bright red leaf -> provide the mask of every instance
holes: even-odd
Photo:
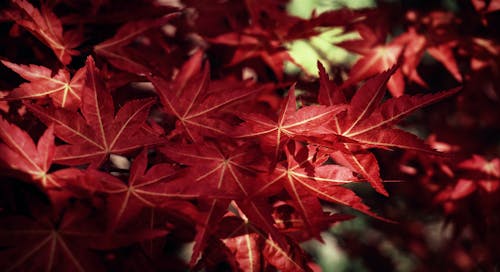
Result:
[[[81,94],[84,86],[85,72],[84,68],[78,70],[70,80],[70,73],[65,69],[61,69],[53,76],[52,71],[46,67],[34,65],[20,65],[2,60],[2,63],[25,79],[30,83],[24,83],[12,91],[4,98],[8,100],[35,99],[40,99],[48,96],[52,99],[55,106],[72,110],[79,108],[81,104]]]
[[[417,68],[425,52],[427,52],[438,61],[442,63],[445,67],[458,82],[463,81],[453,51],[457,44],[456,40],[451,39],[443,41],[438,28],[447,23],[445,19],[441,22],[437,20],[447,15],[441,14],[434,16],[432,14],[422,19],[428,25],[430,34],[425,35],[418,33],[416,29],[411,27],[405,32],[385,44],[385,34],[377,33],[375,29],[362,24],[357,29],[363,40],[346,41],[337,45],[362,55],[353,66],[350,71],[349,76],[345,83],[346,86],[355,84],[362,80],[366,79],[390,69],[399,62],[401,62],[401,70],[394,71],[392,77],[387,83],[388,89],[395,98],[403,95],[406,86],[404,77],[423,86],[428,86],[417,72]]]
[[[323,225],[318,222],[312,220],[321,220],[324,215],[318,199],[351,207],[364,213],[379,218],[381,218],[369,210],[368,206],[362,203],[360,198],[355,193],[341,185],[357,181],[352,172],[348,169],[338,165],[321,165],[324,160],[319,160],[315,163],[316,154],[315,150],[291,141],[285,149],[287,157],[287,163],[279,164],[274,171],[268,177],[266,181],[266,185],[261,187],[257,194],[276,193],[284,187],[292,199],[294,205],[301,217],[307,230],[314,237],[318,238],[321,230],[317,227]]]
[[[498,1],[440,1],[423,4],[379,1],[376,8],[330,10],[337,5],[316,5],[307,20],[293,15],[295,7],[319,1],[260,0],[226,1],[169,0],[91,1],[54,0],[50,1],[11,0],[0,4],[0,62],[0,140],[0,271],[312,271],[341,269],[328,263],[348,257],[357,260],[354,265],[363,270],[469,271],[494,270],[499,265],[494,253],[499,251],[499,126],[499,82]],[[318,66],[319,78],[285,69],[290,43],[308,44],[308,48],[322,55],[325,43],[315,39],[341,33],[335,40],[351,37],[356,30],[362,38],[335,44],[361,56],[352,66],[350,55]],[[336,223],[354,218],[338,211],[363,212],[351,226],[330,228]],[[453,98],[458,89],[441,92],[427,91],[448,88],[462,82],[462,91]],[[451,99],[424,112],[416,110],[445,98]],[[324,261],[324,247],[335,247],[335,256]],[[371,209],[401,223],[391,224]],[[441,230],[441,239],[435,240],[436,229]],[[327,243],[320,248],[312,239]],[[418,84],[428,90],[418,94]]]
[[[326,133],[325,125],[336,115],[346,109],[344,105],[333,105],[327,106],[315,105],[305,106],[297,110],[294,85],[288,91],[287,99],[284,100],[277,118],[272,118],[259,114],[250,113],[239,116],[246,121],[232,134],[238,138],[258,137],[263,145],[268,148],[273,148],[275,159],[279,154],[280,149],[286,144],[289,139],[296,137],[304,137]]]
[[[261,185],[256,178],[257,173],[262,167],[258,161],[259,157],[258,149],[254,146],[231,146],[222,142],[216,143],[207,142],[194,145],[168,145],[159,149],[170,158],[188,167],[177,182],[185,184],[185,188],[183,188],[183,193],[190,195],[194,195],[206,198],[217,198],[222,196],[235,198],[247,197]]]
[[[0,161],[4,162],[8,168],[27,174],[31,180],[44,187],[60,187],[65,177],[71,176],[75,177],[81,174],[78,169],[68,168],[49,173],[54,157],[55,147],[54,143],[53,126],[49,127],[40,138],[36,146],[28,133],[0,118],[0,138],[5,143],[0,143]]]
[[[154,99],[136,100],[127,102],[115,115],[112,97],[106,89],[92,58],[90,56],[87,61],[85,88],[82,95],[82,105],[81,109],[82,115],[62,110],[47,110],[35,105],[28,105],[28,108],[46,124],[54,124],[54,134],[70,145],[57,146],[55,157],[57,163],[76,165],[90,163],[91,167],[98,167],[105,161],[110,154],[123,154],[151,144],[159,143],[160,139],[152,131],[145,122]]]
[[[81,43],[81,34],[76,30],[63,32],[63,28],[60,20],[49,8],[46,4],[42,4],[41,9],[37,9],[26,0],[11,0],[17,7],[17,9],[7,12],[7,16],[18,24],[25,28],[38,38],[42,42],[49,46],[57,57],[64,65],[68,65],[71,61],[73,56],[80,54],[75,48]]]

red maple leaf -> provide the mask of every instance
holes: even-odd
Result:
[[[98,167],[105,161],[110,154],[123,154],[151,144],[159,143],[160,139],[145,122],[148,115],[150,106],[154,103],[154,99],[136,100],[126,102],[115,115],[113,101],[109,91],[105,89],[104,83],[99,76],[99,71],[95,66],[93,59],[89,57],[86,64],[86,76],[85,87],[82,94],[82,102],[81,111],[83,116],[78,113],[51,109],[47,110],[35,105],[27,104],[28,108],[46,124],[54,124],[54,134],[69,144],[56,147],[55,161],[62,164],[75,165],[90,163],[91,167]]]
[[[234,137],[239,138],[257,137],[264,147],[274,151],[274,156],[276,159],[282,147],[290,139],[296,137],[306,138],[310,136],[326,133],[325,125],[332,120],[334,116],[346,109],[344,105],[332,105],[328,106],[318,105],[313,105],[305,106],[297,110],[294,85],[289,90],[286,100],[284,100],[277,118],[271,118],[262,114],[250,113],[246,114],[242,113],[239,117],[246,121],[233,132]]]
[[[2,60],[2,63],[25,79],[30,83],[24,83],[15,89],[8,93],[5,99],[10,100],[33,99],[40,99],[49,96],[52,100],[55,106],[71,110],[75,110],[80,107],[81,101],[81,94],[84,86],[85,72],[84,68],[78,70],[71,79],[68,70],[62,68],[53,77],[51,70],[45,67],[36,65],[20,65]]]
[[[128,223],[139,215],[141,211],[147,208],[155,208],[161,204],[164,205],[168,203],[169,198],[178,197],[177,195],[163,192],[162,188],[164,183],[176,173],[170,164],[164,163],[153,165],[147,172],[147,151],[145,150],[135,157],[132,164],[127,182],[122,181],[121,179],[104,172],[98,171],[94,169],[88,169],[85,174],[84,182],[79,181],[73,186],[82,187],[90,192],[100,192],[106,194],[107,203],[106,207],[108,224],[108,229],[113,230]]]
[[[179,182],[184,185],[183,193],[191,195],[195,195],[206,198],[217,198],[217,196],[236,199],[247,197],[260,186],[256,177],[257,172],[261,170],[263,160],[259,160],[260,154],[255,146],[235,146],[221,142],[216,143],[210,142],[201,143],[194,145],[169,145],[159,148],[163,153],[170,158],[188,167],[184,170],[185,174],[181,176]]]
[[[193,265],[203,250],[213,230],[212,226],[220,220],[226,211],[229,199],[244,200],[261,185],[255,175],[259,170],[261,164],[258,160],[258,150],[253,146],[232,146],[221,141],[216,144],[208,142],[191,145],[169,145],[161,148],[162,152],[170,158],[187,166],[179,179],[166,185],[166,191],[180,195],[195,197],[199,199],[208,199],[203,201],[205,213],[203,222],[198,227],[191,263]],[[250,215],[267,230],[273,233],[270,215],[261,210],[253,202],[245,204],[245,209],[249,211]]]
[[[220,271],[320,271],[319,267],[301,246],[313,239],[330,241],[332,224],[355,217],[336,213],[345,209],[368,217],[360,230],[377,229],[368,233],[366,243],[355,243],[359,230],[340,233],[349,243],[339,243],[351,257],[362,256],[364,267],[390,271],[395,265],[376,241],[387,238],[423,261],[412,264],[414,269],[469,270],[494,267],[499,238],[497,232],[500,184],[497,131],[499,114],[494,114],[500,97],[498,75],[497,1],[461,0],[438,11],[432,5],[395,5],[387,2],[372,9],[314,10],[309,19],[292,16],[290,0],[201,1],[197,0],[137,0],[129,1],[9,0],[0,11],[1,50],[4,74],[0,76],[0,271],[176,271],[181,270]],[[288,73],[283,65],[292,61],[287,48],[302,39],[312,40],[330,33],[334,28],[344,34],[357,30],[362,39],[340,42],[340,46],[361,56],[353,66],[347,57],[342,63],[329,63],[335,82],[319,65],[319,80],[302,73]],[[416,110],[457,93],[457,88],[442,92],[427,91],[413,96],[405,95],[405,83],[430,89],[464,79],[464,91],[454,101],[410,117]],[[400,197],[379,202],[380,214],[407,219],[421,215],[420,207],[429,215],[423,223],[386,224],[368,203],[389,192]],[[451,222],[455,239],[441,239],[438,250],[431,249],[426,236],[434,223]],[[417,135],[431,134],[450,143],[420,140]],[[389,185],[387,178],[398,180],[411,177],[412,182]],[[435,268],[437,256],[455,259]],[[403,213],[399,217],[390,202],[394,200]]]
[[[161,148],[162,152],[172,159],[185,165],[184,174],[177,180],[166,185],[167,191],[185,196],[197,197],[197,199],[209,199],[203,201],[205,213],[203,223],[199,224],[192,257],[192,266],[205,247],[213,230],[212,226],[220,221],[226,211],[229,199],[235,200],[253,222],[272,236],[282,245],[287,244],[278,234],[269,211],[272,207],[266,207],[255,198],[248,202],[248,197],[264,185],[263,180],[257,178],[257,173],[262,172],[266,160],[258,157],[260,154],[255,146],[234,146],[221,141],[217,143],[206,142],[193,145],[169,145]]]
[[[224,135],[225,131],[220,127],[225,124],[221,121],[222,117],[217,118],[217,113],[222,109],[231,104],[242,101],[246,98],[261,91],[262,87],[247,87],[243,84],[235,87],[229,92],[224,89],[213,90],[209,88],[209,67],[202,62],[203,53],[199,50],[184,64],[178,74],[173,81],[168,81],[160,77],[152,76],[148,77],[154,85],[166,112],[170,113],[177,119],[176,130],[173,134],[185,134],[190,141],[197,142],[202,140],[203,136],[217,136]],[[225,88],[230,88],[230,86],[225,86]]]
[[[136,242],[146,240],[164,235],[168,232],[162,229],[148,230],[137,230],[132,233],[106,233],[98,219],[89,208],[82,205],[74,205],[66,207],[61,214],[56,213],[42,205],[43,209],[38,205],[37,209],[33,209],[31,217],[25,216],[11,216],[1,218],[2,223],[0,227],[0,246],[7,249],[0,252],[0,267],[5,271],[107,271],[95,250],[107,250],[124,246]]]
[[[368,215],[385,220],[369,210],[369,207],[362,203],[361,199],[350,190],[341,186],[341,185],[357,181],[351,170],[338,165],[324,164],[326,158],[317,157],[316,148],[309,146],[302,146],[300,143],[291,141],[285,148],[285,152],[287,156],[287,162],[283,162],[277,165],[274,172],[270,173],[266,179],[265,185],[258,190],[254,195],[270,195],[278,193],[283,187],[293,200],[293,204],[303,221],[306,230],[310,233],[312,237],[319,238],[321,223],[324,217],[322,207],[318,199],[351,207]]]
[[[427,22],[430,34],[420,34],[414,27],[410,27],[407,31],[397,36],[389,42],[385,43],[385,33],[381,33],[362,22],[357,28],[362,40],[354,40],[342,42],[337,45],[362,55],[352,67],[348,79],[345,83],[346,86],[356,84],[361,80],[366,79],[389,69],[398,63],[398,59],[400,59],[401,65],[401,69],[394,72],[393,76],[387,83],[389,90],[394,97],[399,97],[404,93],[405,85],[404,75],[409,79],[425,87],[428,86],[421,78],[417,71],[417,67],[425,52],[429,53],[433,57],[438,61],[442,63],[457,81],[461,82],[462,78],[452,49],[456,47],[457,41],[452,37],[442,38],[436,29],[442,28],[446,22],[435,22],[446,15],[444,14],[434,16],[431,14],[421,20]]]
[[[43,3],[40,10],[34,7],[28,1],[22,0],[12,0],[12,2],[16,4],[17,9],[11,10],[7,12],[7,16],[18,24],[25,28],[38,38],[42,42],[49,46],[61,62],[65,65],[70,64],[72,57],[79,54],[74,48],[80,44],[82,39],[81,34],[78,30],[74,31],[68,31],[63,33],[63,28],[60,19]]]
[[[404,117],[421,108],[456,93],[460,89],[457,88],[439,93],[413,96],[406,95],[389,99],[382,103],[385,93],[385,85],[396,70],[397,66],[368,80],[352,97],[346,112],[335,117],[332,129],[337,136],[341,137],[340,144],[335,146],[331,153],[332,157],[339,163],[348,166],[366,178],[377,191],[387,196],[387,193],[383,187],[376,158],[366,148],[381,148],[386,149],[399,148],[431,153],[437,153],[414,135],[400,129],[394,128],[394,125]],[[341,89],[329,82],[328,77],[323,67],[318,63],[322,87],[320,88],[319,103],[326,105],[334,105],[347,101]]]
[[[61,187],[61,179],[65,177],[71,176],[75,177],[81,174],[78,169],[68,168],[49,173],[49,170],[52,164],[54,156],[55,148],[53,130],[53,126],[49,127],[40,138],[36,146],[29,134],[18,127],[9,123],[0,117],[0,138],[5,143],[0,143],[0,160],[6,164],[8,168],[27,174],[30,181],[34,181],[44,187]]]

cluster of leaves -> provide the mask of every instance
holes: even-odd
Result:
[[[349,72],[351,76],[363,78],[381,67],[390,67],[398,57],[404,60],[398,75],[387,85],[394,96],[424,87],[441,86],[445,88],[461,81],[463,87],[458,95],[448,102],[437,105],[425,114],[413,116],[413,120],[404,124],[427,136],[427,143],[447,156],[427,156],[410,151],[398,154],[377,152],[379,160],[386,178],[406,180],[410,182],[391,185],[393,198],[384,206],[385,213],[406,223],[395,226],[375,224],[376,229],[401,252],[408,252],[418,260],[413,268],[425,271],[455,270],[459,271],[490,270],[498,266],[499,218],[495,211],[499,208],[499,197],[500,122],[498,112],[500,88],[497,78],[499,63],[498,16],[499,1],[455,1],[451,7],[438,2],[388,6],[375,12],[385,16],[373,17],[370,24],[360,23],[356,28],[364,38],[360,40],[346,41],[340,45],[346,45],[362,55]],[[368,268],[383,264],[395,270],[395,263],[381,247],[374,243],[361,244],[352,240],[362,249],[353,256],[360,256],[374,252],[386,257],[385,261],[374,262],[366,261]],[[369,66],[372,71],[353,68],[372,62],[380,65]],[[391,28],[404,26],[404,30]],[[398,206],[399,211],[394,210],[393,206]]]
[[[376,150],[408,150],[397,162],[406,173],[434,183],[435,167],[447,174],[447,183],[440,181],[434,203],[443,203],[447,214],[458,213],[455,202],[478,192],[494,193],[498,191],[499,167],[498,158],[489,162],[480,155],[454,162],[433,143],[395,126],[406,117],[425,106],[456,94],[460,88],[438,87],[447,91],[405,94],[405,83],[433,87],[416,71],[426,52],[442,64],[454,79],[453,87],[470,79],[477,70],[493,66],[499,48],[494,40],[447,30],[461,26],[454,14],[408,12],[406,32],[385,43],[389,30],[378,13],[385,9],[328,11],[304,20],[286,13],[284,0],[210,1],[55,1],[32,3],[25,0],[13,0],[1,9],[1,30],[6,44],[0,52],[2,56],[0,138],[0,167],[3,177],[0,205],[0,267],[6,271],[35,269],[48,271],[157,270],[310,271],[318,268],[302,249],[299,243],[317,238],[333,224],[353,218],[354,210],[390,226],[392,220],[371,210],[351,186],[367,184],[379,194],[389,196],[382,174],[389,166],[376,158]],[[318,79],[306,79],[284,73],[284,62],[296,63],[284,46],[287,42],[310,38],[331,27],[341,27],[345,32],[356,31],[362,38],[337,44],[362,56],[351,68],[339,66],[349,76],[331,79],[323,64],[318,62]],[[494,0],[482,6],[474,0],[480,25],[487,24]],[[461,69],[457,59],[470,61],[470,67]],[[408,166],[411,161],[425,170]],[[426,121],[412,125],[426,127]],[[392,95],[385,95],[387,85]],[[498,87],[488,93],[498,94]]]

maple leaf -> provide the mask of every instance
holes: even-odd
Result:
[[[135,242],[149,239],[164,235],[168,232],[164,230],[145,231],[139,230],[133,233],[117,233],[109,235],[104,232],[99,222],[89,208],[81,205],[68,206],[61,214],[53,214],[51,210],[46,208],[42,211],[33,209],[33,214],[31,218],[26,216],[17,216],[3,217],[0,229],[0,245],[6,249],[0,252],[0,264],[3,271],[17,271],[21,270],[30,271],[106,271],[95,250],[96,249],[104,250],[121,247]]]
[[[222,125],[220,120],[216,119],[218,111],[233,103],[239,102],[248,97],[261,91],[262,87],[253,88],[244,86],[238,86],[230,92],[224,90],[212,90],[208,87],[209,81],[209,69],[208,65],[202,65],[202,52],[198,51],[183,65],[176,78],[170,82],[155,76],[147,76],[154,85],[157,91],[161,101],[164,106],[166,111],[176,117],[177,121],[175,133],[185,133],[187,137],[190,141],[197,142],[201,140],[204,135],[214,135],[218,136],[226,134],[224,130],[219,127]]]
[[[396,184],[390,188],[407,219],[420,215],[419,207],[432,212],[426,223],[451,223],[456,239],[443,239],[439,250],[432,250],[425,239],[430,229],[420,222],[374,225],[378,235],[397,243],[408,240],[403,247],[422,259],[414,270],[432,270],[436,256],[450,259],[441,270],[470,270],[488,268],[497,263],[492,252],[498,252],[497,230],[500,187],[496,138],[498,93],[498,30],[495,26],[499,0],[457,1],[450,11],[437,11],[433,5],[395,5],[387,1],[373,9],[326,11],[333,5],[299,4],[319,8],[307,19],[295,17],[287,10],[304,1],[270,0],[220,1],[135,0],[45,1],[11,0],[0,12],[0,21],[5,21],[1,51],[5,57],[0,86],[17,87],[0,93],[0,173],[0,233],[0,271],[176,271],[181,270],[220,271],[319,271],[318,267],[301,247],[301,242],[332,237],[321,234],[337,222],[354,217],[329,212],[338,208],[355,210],[380,219],[352,189],[366,185],[387,196],[385,175],[394,176],[398,167],[417,182]],[[337,33],[357,35],[355,29],[363,39],[343,42],[339,45],[361,56],[353,68],[348,59],[329,62],[336,81],[331,81],[322,66],[318,82],[309,80],[310,74],[285,73],[284,64],[295,61],[289,46],[293,41],[304,45],[310,38],[316,49],[324,49],[317,39],[337,46]],[[416,136],[400,128],[398,122],[416,110],[454,93],[455,89],[439,93],[404,96],[404,85],[415,83],[431,90],[436,85],[463,80],[467,90],[453,103],[405,120],[405,125],[450,141],[450,145],[429,141],[427,145]],[[360,244],[349,237],[364,233],[354,230],[344,243],[350,256],[368,257],[363,265],[389,271],[395,267],[374,239]],[[80,43],[82,51],[94,53],[105,64],[100,72],[90,58],[81,69]],[[283,96],[284,81],[299,79],[300,100],[293,88]],[[13,86],[9,74],[24,82]],[[51,207],[32,202],[38,199],[51,203]],[[446,123],[440,122],[439,113],[447,113]],[[448,76],[435,78],[441,67]],[[465,242],[473,251],[451,242]],[[373,152],[375,148],[402,152]]]
[[[201,144],[181,145],[168,145],[159,149],[170,158],[187,166],[184,170],[185,175],[181,175],[179,179],[166,184],[164,191],[184,196],[195,196],[199,199],[206,199],[211,208],[207,211],[205,223],[199,225],[191,263],[195,261],[203,249],[210,234],[210,226],[218,222],[225,211],[229,199],[235,200],[252,221],[276,239],[281,246],[287,243],[279,235],[273,224],[273,220],[268,211],[272,207],[267,207],[254,197],[251,201],[246,201],[250,195],[263,185],[263,181],[257,178],[257,173],[264,171],[263,167],[265,160],[260,159],[258,151],[254,146],[232,146],[221,141],[217,143],[206,142]]]
[[[147,151],[145,150],[135,157],[132,164],[127,182],[122,181],[121,179],[112,175],[89,168],[86,172],[83,184],[74,184],[92,192],[101,192],[106,194],[107,198],[107,209],[108,229],[113,230],[128,223],[138,215],[144,208],[153,208],[157,206],[161,203],[166,204],[168,197],[177,197],[175,194],[162,193],[162,187],[163,183],[173,176],[175,172],[171,165],[166,163],[156,164],[146,171],[147,165]]]
[[[338,162],[350,167],[355,171],[363,175],[378,192],[387,195],[382,183],[379,173],[379,168],[376,159],[366,148],[381,148],[385,149],[396,148],[408,149],[417,151],[438,154],[421,140],[409,133],[393,127],[399,120],[420,108],[457,93],[460,88],[453,89],[434,94],[410,96],[406,95],[389,99],[382,103],[385,92],[385,85],[398,66],[395,66],[389,70],[370,79],[356,92],[350,101],[346,113],[335,117],[332,129],[336,135],[349,140],[341,140],[342,145],[336,145],[334,150],[331,154]],[[326,105],[330,105],[346,101],[341,89],[329,83],[328,76],[320,63],[318,63],[320,78],[322,86],[320,89],[319,102]]]
[[[88,229],[78,230],[71,220],[73,219],[71,215],[64,217],[61,228],[56,225],[48,218],[40,218],[34,221],[27,218],[9,218],[7,224],[3,224],[1,242],[2,246],[16,246],[9,250],[1,252],[3,256],[2,260],[9,260],[8,263],[2,262],[3,271],[12,271],[28,269],[47,271],[61,270],[84,271],[104,271],[103,267],[94,266],[97,262],[97,256],[93,256],[86,248],[88,242],[99,238],[99,233],[93,233]],[[15,243],[10,239],[17,238]]]
[[[191,261],[192,266],[205,247],[211,233],[211,227],[219,221],[227,208],[229,199],[245,199],[260,186],[255,172],[260,171],[259,167],[257,150],[251,146],[231,146],[222,142],[216,143],[207,142],[194,145],[169,145],[159,148],[163,153],[172,159],[187,166],[183,175],[177,180],[167,184],[164,190],[184,196],[195,196],[199,199],[209,199],[203,202],[211,208],[206,211],[204,222],[199,225],[197,234],[195,238],[195,245]],[[247,203],[244,208],[250,211],[251,215],[268,230],[273,233],[272,226],[267,223],[273,219],[253,204]]]
[[[70,112],[61,109],[57,110],[50,109],[46,110],[38,106],[27,104],[28,109],[40,118],[46,124],[54,124],[54,134],[69,144],[56,147],[55,162],[70,165],[79,165],[89,163],[91,167],[98,167],[105,161],[110,154],[123,154],[162,141],[152,131],[145,122],[148,115],[150,106],[154,103],[154,99],[135,100],[125,103],[115,115],[113,101],[109,91],[105,89],[104,83],[98,75],[99,71],[95,66],[93,59],[89,57],[86,64],[86,76],[85,87],[82,93],[82,102],[81,111],[83,116],[78,113]]]
[[[27,29],[41,41],[50,47],[60,61],[65,65],[70,64],[72,57],[79,54],[74,48],[78,46],[81,42],[80,33],[73,31],[68,31],[63,33],[62,23],[59,19],[46,5],[42,4],[40,11],[34,7],[28,1],[22,0],[11,0],[19,9],[7,12],[7,16],[18,24]]]
[[[29,134],[13,124],[9,124],[7,121],[0,117],[0,138],[5,143],[0,143],[0,152],[2,155],[0,158],[9,168],[28,174],[31,180],[44,187],[61,187],[61,180],[68,176],[76,176],[80,175],[79,169],[68,168],[48,173],[53,161],[55,148],[53,130],[53,125],[49,127],[40,138],[36,146]]]
[[[354,192],[339,185],[358,181],[350,169],[337,165],[321,164],[325,161],[321,159],[315,161],[317,153],[315,148],[304,146],[296,142],[292,141],[285,148],[285,152],[287,156],[287,162],[278,164],[272,173],[269,174],[266,180],[266,184],[257,191],[255,195],[263,194],[268,195],[277,194],[283,187],[287,191],[293,201],[294,206],[301,217],[307,231],[314,237],[319,238],[321,222],[324,215],[319,199],[348,206],[371,216],[387,221],[370,211],[369,209]]]
[[[265,115],[252,113],[244,114],[239,115],[245,122],[236,129],[233,133],[234,137],[239,138],[258,137],[264,146],[272,148],[276,159],[280,150],[289,139],[296,137],[305,137],[316,134],[327,133],[323,126],[334,118],[333,117],[345,109],[345,105],[333,105],[329,106],[315,105],[305,106],[298,110],[296,108],[295,89],[293,85],[288,91],[288,95],[282,105],[276,121]]]
[[[374,38],[376,35],[371,28],[364,26],[357,29],[364,41],[347,41],[337,44],[351,51],[364,55],[351,67],[348,80],[344,84],[347,86],[353,84],[382,72],[392,67],[396,64],[408,41],[400,37],[395,39],[388,44],[378,44],[378,39]],[[395,97],[402,95],[404,91],[404,79],[401,70],[396,71],[394,76],[388,83],[389,90]],[[414,42],[417,44],[418,40]]]
[[[417,72],[417,67],[425,52],[429,53],[433,57],[438,61],[442,63],[451,74],[459,83],[463,80],[459,70],[458,65],[453,54],[453,48],[456,47],[456,41],[452,39],[441,41],[434,37],[440,34],[435,34],[431,37],[428,35],[419,34],[415,28],[411,27],[405,32],[399,35],[387,43],[381,38],[382,34],[371,28],[365,25],[361,25],[357,28],[362,40],[345,41],[337,45],[362,55],[351,68],[348,79],[344,84],[348,86],[388,70],[399,62],[401,62],[401,69],[394,72],[393,76],[387,83],[389,90],[394,97],[398,97],[403,95],[405,87],[404,75],[421,86],[428,87]],[[431,21],[429,28],[438,28],[431,15],[427,21]]]
[[[10,92],[4,99],[10,100],[33,99],[40,99],[49,96],[52,100],[55,106],[71,110],[75,110],[80,107],[81,101],[81,93],[84,86],[85,72],[84,68],[78,70],[70,80],[70,73],[65,69],[60,69],[53,77],[51,70],[45,67],[36,65],[20,65],[2,60],[2,63],[25,79],[30,83],[24,83]]]
[[[257,158],[260,154],[254,146],[232,146],[221,141],[216,143],[210,142],[206,142],[193,145],[169,145],[159,148],[166,156],[182,164],[187,166],[185,175],[181,176],[180,181],[188,187],[184,189],[183,193],[200,196],[206,198],[217,198],[217,196],[236,199],[249,196],[254,190],[260,186],[255,178],[257,172],[262,170]]]

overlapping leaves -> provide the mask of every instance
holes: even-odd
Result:
[[[35,105],[28,105],[29,109],[47,125],[54,124],[54,134],[69,144],[56,147],[55,161],[62,164],[77,165],[90,163],[91,167],[98,167],[105,161],[110,154],[123,154],[161,141],[158,136],[145,122],[154,99],[136,100],[127,102],[115,115],[114,110],[113,100],[110,94],[106,89],[92,58],[88,58],[86,66],[86,82],[82,97],[81,115],[78,113],[55,109],[45,109]]]
[[[6,12],[7,17],[23,27],[29,31],[41,41],[51,48],[58,59],[65,65],[69,64],[74,56],[80,54],[74,48],[78,46],[82,41],[81,33],[78,31],[69,31],[63,32],[62,24],[60,20],[46,4],[42,4],[41,9],[36,8],[26,0],[15,0],[11,1],[15,4],[15,8]]]
[[[68,71],[64,69],[60,69],[56,74],[52,76],[52,71],[46,67],[35,65],[19,65],[6,61],[2,61],[2,63],[25,79],[30,83],[23,83],[17,88],[11,91],[5,99],[19,100],[26,99],[41,99],[47,96],[51,98],[55,106],[71,110],[75,110],[80,107],[81,101],[81,94],[84,87],[83,81],[85,80],[85,69],[80,69],[73,75],[71,79]]]
[[[156,19],[124,22],[114,17],[124,11],[130,19],[133,12],[120,9],[108,16],[108,8],[115,2],[91,3],[93,19],[73,25],[75,17],[58,18],[55,12],[63,14],[80,4],[62,0],[35,6],[24,0],[12,0],[13,6],[1,14],[31,33],[53,52],[36,61],[2,60],[3,64],[28,81],[8,93],[5,99],[17,107],[20,99],[31,114],[7,112],[0,119],[0,162],[7,175],[40,185],[36,188],[53,200],[48,213],[5,205],[0,206],[0,243],[1,267],[9,271],[28,269],[90,271],[103,270],[102,259],[113,266],[115,256],[125,256],[118,248],[132,245],[123,251],[145,256],[149,264],[164,257],[169,239],[178,239],[180,244],[194,241],[190,264],[191,268],[209,268],[219,260],[229,263],[234,270],[310,271],[309,261],[298,243],[314,238],[333,224],[352,217],[326,211],[324,206],[349,208],[384,221],[389,221],[371,210],[347,184],[367,181],[380,193],[387,195],[377,160],[371,148],[389,149],[400,148],[423,153],[439,154],[415,136],[395,126],[402,119],[422,107],[454,94],[457,90],[414,96],[402,95],[403,75],[423,85],[415,69],[425,50],[444,65],[458,81],[462,79],[453,57],[451,40],[437,43],[418,33],[408,32],[386,45],[362,23],[357,26],[365,40],[341,45],[365,55],[351,70],[350,77],[339,87],[330,80],[323,67],[319,66],[319,93],[306,82],[297,84],[306,90],[295,91],[295,84],[284,82],[283,62],[290,59],[282,43],[316,35],[322,26],[347,26],[364,19],[360,13],[346,10],[327,12],[306,20],[286,15],[279,1],[245,1],[219,4],[240,6],[244,20],[224,11],[224,27],[214,30],[215,36],[204,33],[192,12],[157,14]],[[459,170],[467,174],[481,172],[479,176],[466,176],[456,189],[463,198],[477,188],[491,192],[497,191],[498,163],[489,163],[480,156],[460,164]],[[151,239],[163,240],[164,248],[144,254],[144,243],[152,243]],[[105,34],[81,40],[80,36],[103,26]],[[217,47],[232,48],[219,60],[211,50]],[[76,46],[90,55],[82,68]],[[23,65],[14,63],[39,63],[52,58],[59,66],[56,70],[53,63]],[[14,122],[33,115],[38,119],[18,125]],[[259,59],[271,70],[263,72],[261,65],[253,65],[252,60]],[[396,97],[384,100],[386,84]],[[32,131],[44,124],[48,129],[41,135]],[[8,212],[25,213],[30,216],[10,216]],[[403,60],[401,67],[392,65],[398,58]],[[174,236],[183,231],[190,232],[186,237]],[[283,96],[281,86],[291,86]],[[359,90],[352,88],[366,78]],[[152,53],[162,53],[152,62]],[[269,82],[264,73],[277,82]],[[162,270],[155,262],[153,270]],[[172,236],[164,237],[172,229]]]
[[[223,118],[218,113],[227,106],[236,102],[241,103],[244,99],[261,91],[261,87],[251,86],[246,86],[240,83],[225,86],[225,88],[232,87],[230,91],[209,88],[209,77],[210,77],[208,64],[203,65],[203,56],[202,52],[197,52],[185,63],[177,77],[173,81],[168,81],[161,77],[153,76],[148,77],[154,85],[157,91],[161,101],[166,111],[175,117],[177,121],[176,128],[172,134],[184,134],[189,141],[197,142],[203,139],[203,136],[224,135],[225,133]]]
[[[434,94],[411,96],[406,95],[395,98],[390,98],[382,103],[385,92],[385,86],[393,73],[397,70],[396,66],[389,70],[368,80],[352,97],[346,112],[336,117],[332,126],[333,131],[341,140],[334,139],[336,144],[330,154],[338,163],[346,165],[366,178],[377,191],[383,194],[388,194],[383,187],[376,158],[366,148],[381,148],[385,149],[400,148],[414,150],[422,152],[435,153],[432,149],[414,135],[393,127],[397,122],[422,107],[456,93],[458,88]],[[322,66],[318,63],[319,67],[321,84],[319,102],[325,105],[333,105],[347,101],[342,89],[330,82]]]

